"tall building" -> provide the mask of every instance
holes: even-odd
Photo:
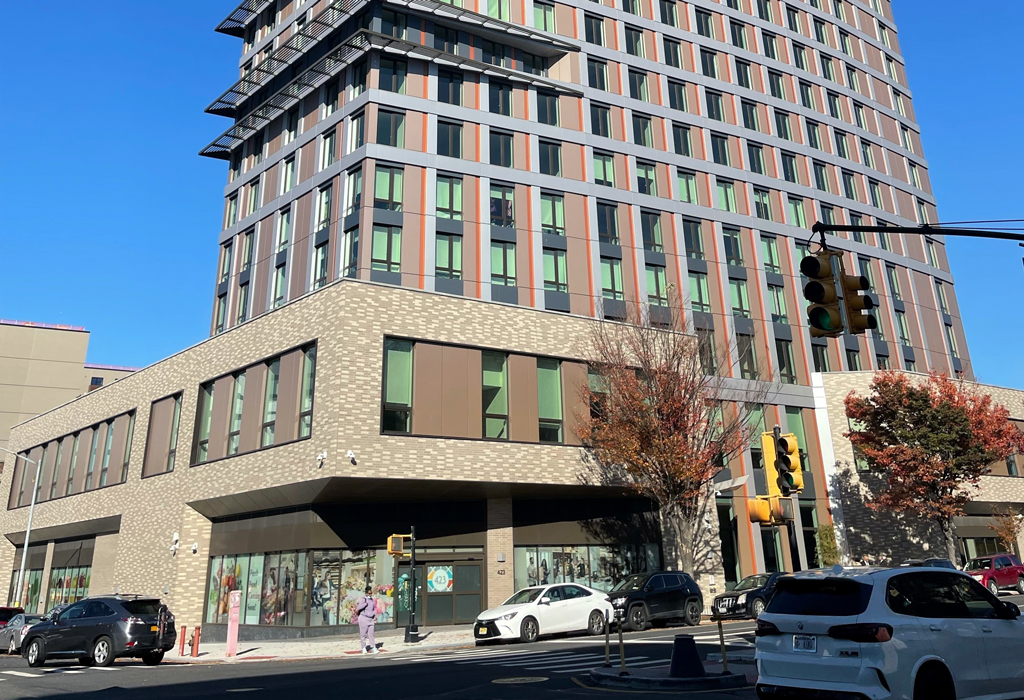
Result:
[[[29,548],[29,586],[10,595],[40,609],[112,588],[162,594],[186,625],[204,624],[203,639],[223,637],[228,590],[243,590],[243,638],[324,634],[348,628],[354,599],[368,582],[383,595],[382,621],[403,624],[409,614],[408,566],[385,555],[385,537],[417,527],[421,614],[428,623],[466,622],[528,583],[584,583],[602,587],[661,565],[660,535],[651,522],[651,505],[620,488],[581,481],[578,389],[589,380],[583,348],[594,318],[617,320],[640,308],[652,322],[665,322],[675,293],[682,297],[686,330],[714,341],[723,360],[715,369],[732,387],[765,386],[769,396],[760,423],[798,434],[806,473],[794,526],[773,529],[749,523],[745,499],[767,491],[757,442],[734,459],[716,481],[720,558],[709,571],[694,572],[707,595],[750,573],[814,567],[816,528],[832,521],[829,452],[819,434],[820,373],[886,368],[971,374],[943,241],[896,235],[829,239],[872,282],[880,308],[878,332],[826,341],[808,336],[798,268],[815,220],[900,224],[937,220],[889,4],[823,0],[782,4],[775,0],[578,2],[315,2],[245,0],[217,29],[243,39],[240,79],[207,109],[234,124],[201,152],[230,165],[210,339],[15,429],[11,448],[44,465],[41,478],[9,458],[0,486],[9,503],[0,517],[0,569],[17,567],[32,493],[40,500]]]
[[[85,363],[90,332],[81,327],[0,319],[0,448],[6,448],[12,426],[134,372],[136,368]]]

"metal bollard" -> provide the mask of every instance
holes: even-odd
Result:
[[[605,657],[604,668],[610,668],[610,633],[611,617],[607,611],[605,611]]]
[[[198,625],[194,630],[192,642],[191,653],[191,657],[195,658],[199,656],[199,649],[200,641],[201,629]]]
[[[723,627],[721,618],[717,618],[717,622],[721,653],[723,664],[723,671],[725,674],[729,674],[728,660],[727,658]]]
[[[623,629],[624,625],[625,611],[623,610],[618,620],[618,638],[620,661],[620,676],[627,675],[625,660],[623,636]]]
[[[179,656],[183,656],[185,655],[186,631],[186,626],[181,626],[179,634]]]

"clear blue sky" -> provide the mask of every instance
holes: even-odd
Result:
[[[79,325],[92,331],[88,361],[143,366],[205,338],[208,332],[226,165],[195,154],[230,124],[201,110],[237,78],[238,39],[214,33],[211,29],[238,3],[234,0],[187,0],[174,5],[124,0],[90,3],[56,0],[41,8],[35,3],[9,3],[5,8],[7,32],[0,46],[2,58],[0,128],[5,144],[0,165],[0,317]],[[1024,144],[1018,136],[1024,99],[1019,52],[1024,2],[1000,0],[982,5],[954,0],[896,0],[896,18],[942,220],[1024,218],[1022,163]],[[975,371],[982,381],[1024,388],[1024,364],[1016,353],[1024,344],[1024,327],[1009,322],[1012,309],[1022,309],[1023,250],[1011,242],[950,241],[949,250]]]

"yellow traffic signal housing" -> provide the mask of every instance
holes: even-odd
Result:
[[[776,523],[783,523],[795,520],[793,499],[788,497],[772,497],[770,500],[772,521]]]
[[[843,302],[846,308],[846,314],[850,334],[861,334],[868,330],[873,330],[877,328],[877,319],[869,313],[861,313],[874,308],[874,301],[866,293],[870,291],[870,281],[866,276],[845,274],[845,268],[840,256],[840,265],[843,272],[841,277],[843,290]]]
[[[771,502],[765,498],[759,497],[757,498],[751,498],[747,500],[748,506],[748,515],[751,523],[759,523],[770,524],[772,520]]]
[[[781,495],[778,482],[778,474],[776,466],[777,457],[776,452],[776,445],[773,432],[763,432],[761,438],[761,445],[766,479],[769,496],[777,496]]]
[[[841,309],[841,302],[838,295],[836,274],[832,263],[832,257],[842,256],[837,252],[825,250],[819,254],[805,257],[800,263],[800,271],[810,280],[804,287],[804,296],[810,303],[807,310],[807,319],[812,337],[837,337],[843,333],[844,327]]]
[[[788,433],[780,435],[775,447],[777,459],[776,466],[778,477],[778,491],[783,496],[788,496],[793,492],[800,492],[804,487],[801,462],[799,452],[799,445],[795,434]]]
[[[404,537],[401,535],[392,535],[387,538],[387,553],[390,555],[402,555],[404,550]]]

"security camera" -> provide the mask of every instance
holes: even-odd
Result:
[[[199,546],[197,542],[192,544],[191,549],[191,550],[193,554],[197,554],[198,552]]]
[[[357,464],[356,456],[353,450],[348,450],[346,455],[347,457],[353,465]]]
[[[316,458],[318,462],[318,468],[322,468],[325,461],[328,455],[326,450],[318,454]]]
[[[170,552],[175,555],[179,548],[179,532],[174,532],[172,536],[172,543],[169,548]]]

